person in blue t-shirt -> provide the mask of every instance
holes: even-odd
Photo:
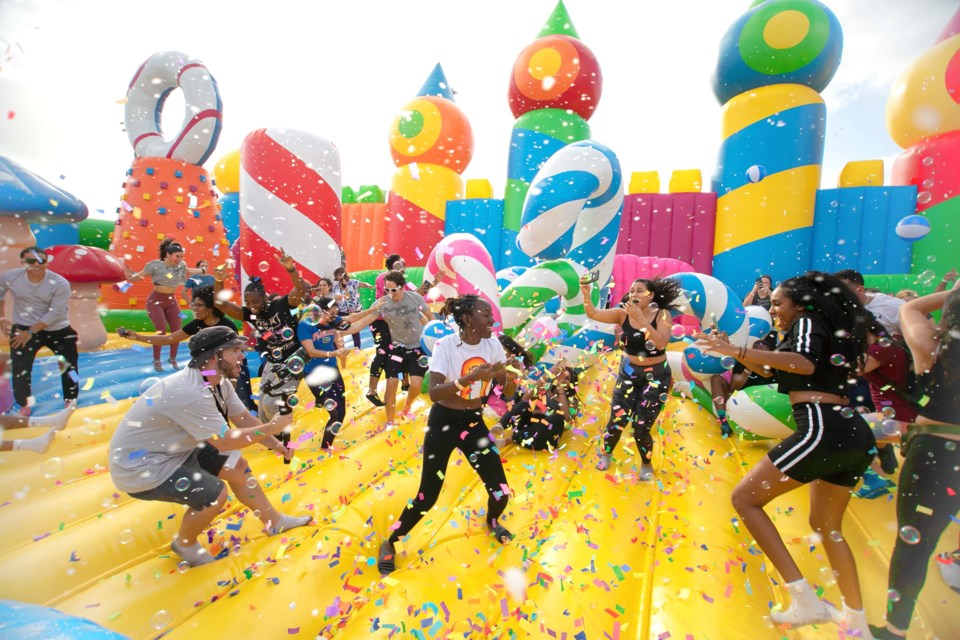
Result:
[[[208,274],[208,262],[205,260],[201,260],[196,263],[196,267],[199,271],[199,273],[188,278],[181,289],[181,296],[185,304],[189,306],[192,300],[194,291],[202,287],[213,287],[215,280],[214,276]]]
[[[338,304],[332,297],[322,297],[313,301],[322,311],[312,313],[308,311],[302,315],[297,327],[297,339],[311,359],[306,364],[304,370],[304,378],[315,398],[315,406],[324,408],[329,415],[320,447],[327,450],[332,446],[333,440],[342,428],[346,413],[345,396],[345,385],[338,366],[338,357],[348,353],[350,349],[344,347],[343,336],[355,333],[361,329],[349,327],[343,329],[342,321],[338,319]]]

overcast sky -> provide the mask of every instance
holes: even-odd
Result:
[[[238,147],[246,134],[260,127],[297,127],[331,139],[341,151],[344,185],[377,184],[388,189],[393,169],[387,139],[392,119],[415,94],[439,61],[475,134],[475,153],[464,177],[489,179],[502,197],[513,117],[505,97],[515,56],[534,39],[555,5],[554,0],[441,0],[263,1],[0,0],[0,151],[83,199],[93,211],[113,212],[133,153],[122,126],[125,89],[138,66],[155,51],[178,50],[202,60],[217,80],[224,108],[223,133],[207,169],[222,155]],[[720,39],[731,23],[751,5],[748,0],[687,0],[635,1],[567,0],[566,5],[581,38],[599,59],[604,79],[602,98],[590,122],[594,138],[615,150],[625,172],[659,169],[664,190],[672,169],[700,168],[708,186],[719,144],[720,108],[709,87]],[[895,156],[899,150],[885,131],[884,110],[891,85],[909,62],[928,49],[958,5],[957,0],[834,0],[829,2],[844,30],[843,63],[824,96],[829,110],[823,185],[834,186],[840,169],[849,160]],[[170,99],[163,123],[177,129],[182,118],[182,100]]]

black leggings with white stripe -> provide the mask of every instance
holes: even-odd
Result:
[[[776,468],[792,479],[804,483],[820,480],[843,486],[854,487],[872,461],[877,446],[870,427],[858,412],[843,411],[843,405],[804,402],[793,405],[793,415],[797,425],[797,431],[768,452],[768,456]]]

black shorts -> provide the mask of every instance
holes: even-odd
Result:
[[[224,489],[224,482],[217,477],[228,458],[228,454],[222,453],[209,443],[196,447],[188,459],[165,481],[157,487],[146,491],[128,494],[134,498],[140,500],[169,502],[187,505],[198,511],[208,507],[215,502]]]
[[[801,403],[793,406],[793,415],[797,424],[797,431],[768,452],[768,456],[776,468],[792,479],[804,483],[821,480],[837,485],[851,487],[855,486],[873,459],[876,449],[876,442],[871,430],[860,414],[855,412],[849,417],[845,417],[840,411],[843,407],[831,404]]]
[[[408,374],[412,377],[424,377],[428,371],[429,361],[420,348],[408,348],[391,344],[386,350],[386,360],[384,366],[384,370],[388,378],[397,378],[404,374]]]

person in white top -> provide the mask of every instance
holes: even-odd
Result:
[[[274,436],[292,425],[290,412],[280,412],[264,425],[240,400],[229,380],[237,378],[243,363],[243,339],[230,327],[216,326],[200,330],[189,342],[191,358],[188,367],[163,379],[144,391],[120,422],[111,440],[109,466],[111,477],[116,487],[138,500],[170,502],[189,506],[170,549],[193,567],[215,560],[197,539],[220,512],[227,499],[226,481],[238,500],[259,516],[269,536],[310,523],[311,515],[293,516],[280,513],[270,502],[239,450],[259,442],[286,456],[287,450]]]
[[[881,293],[868,294],[865,289],[865,280],[861,273],[852,269],[848,269],[832,274],[845,283],[865,307],[887,331],[890,335],[898,338],[902,336],[899,317],[899,309],[906,302],[896,297]]]
[[[493,535],[502,544],[513,540],[513,534],[498,522],[508,503],[508,486],[500,456],[482,419],[482,409],[492,381],[503,383],[505,396],[514,393],[516,361],[507,357],[498,339],[492,337],[493,316],[490,304],[473,294],[466,294],[447,300],[444,311],[452,315],[460,329],[459,335],[446,336],[436,342],[430,365],[429,396],[434,403],[431,408],[423,443],[423,466],[420,485],[413,498],[401,514],[389,537],[381,544],[378,567],[382,575],[395,571],[395,544],[405,537],[433,506],[439,496],[448,462],[454,450],[459,449],[479,475],[489,495],[486,518]]]

